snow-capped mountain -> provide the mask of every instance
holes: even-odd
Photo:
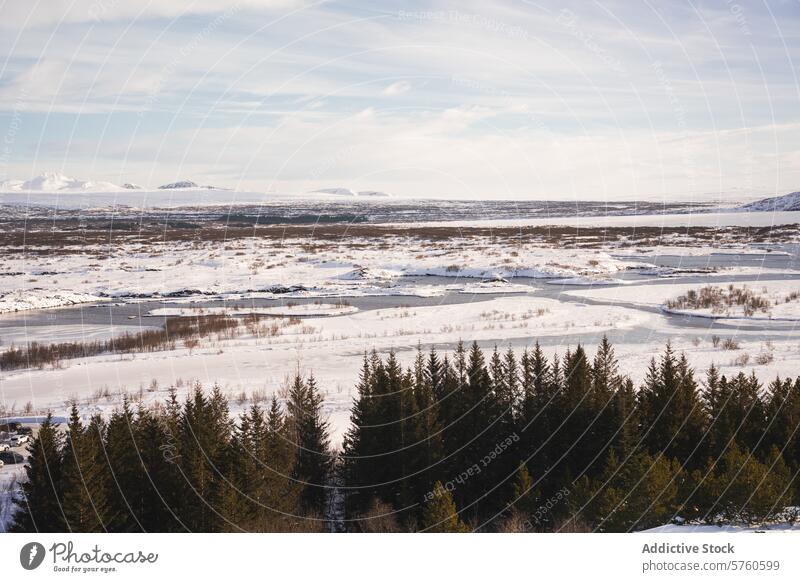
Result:
[[[186,180],[165,184],[158,187],[158,189],[162,190],[181,189],[203,189],[212,190],[223,189],[215,186],[209,185],[200,185],[192,181]]]
[[[98,191],[119,191],[121,187],[109,182],[101,181],[88,181],[72,178],[58,172],[45,172],[40,175],[27,181],[13,180],[7,181],[0,183],[0,191],[25,191],[48,192],[75,192]]]
[[[186,180],[184,181],[180,181],[172,183],[165,184],[158,187],[158,189],[176,189],[195,188],[200,187],[195,182]]]
[[[739,207],[741,210],[759,212],[800,211],[800,191],[779,196],[767,198],[746,204]]]
[[[328,194],[351,197],[390,197],[390,194],[378,191],[356,191],[346,188],[336,187],[338,188],[328,188],[312,191],[311,194]]]

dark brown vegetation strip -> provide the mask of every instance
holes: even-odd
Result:
[[[699,240],[721,242],[765,242],[785,239],[796,234],[798,225],[788,225],[761,227],[601,227],[579,228],[570,226],[474,227],[355,224],[291,225],[223,225],[213,222],[148,223],[129,220],[111,221],[104,219],[84,221],[65,219],[58,222],[36,219],[25,222],[8,222],[0,224],[0,246],[4,253],[21,252],[40,254],[52,254],[86,252],[86,247],[138,243],[191,242],[221,242],[252,238],[293,243],[299,241],[344,242],[355,247],[364,240],[400,238],[436,241],[457,240],[467,238],[486,238],[492,241],[508,241],[518,244],[531,242],[576,247],[592,247],[611,242],[619,242],[624,246],[668,244],[676,246],[694,244]]]
[[[174,348],[176,340],[194,340],[216,333],[232,336],[238,326],[236,319],[221,315],[209,315],[189,318],[185,317],[167,319],[163,327],[159,329],[124,334],[107,340],[88,342],[81,341],[47,344],[32,342],[24,346],[13,347],[0,354],[0,370],[8,370],[28,368],[39,368],[49,365],[56,365],[64,360],[88,357],[106,353],[119,353],[150,352]]]

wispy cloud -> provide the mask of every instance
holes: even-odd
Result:
[[[407,81],[398,81],[387,86],[382,92],[383,95],[390,96],[401,95],[399,94],[405,93],[411,90],[412,85]]]

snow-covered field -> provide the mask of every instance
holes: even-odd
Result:
[[[575,250],[497,245],[492,246],[483,238],[439,242],[407,240],[399,236],[382,248],[373,247],[368,240],[349,239],[337,241],[239,239],[221,245],[214,242],[150,242],[145,245],[102,246],[86,247],[76,254],[6,255],[0,267],[0,313],[92,302],[105,298],[164,297],[188,294],[229,298],[290,296],[315,297],[390,295],[432,296],[443,290],[419,283],[407,284],[406,278],[430,276],[447,277],[471,293],[520,291],[519,287],[505,285],[501,279],[517,277],[538,278],[609,277],[636,265],[613,257],[601,250]]]
[[[434,230],[411,233],[402,226],[376,231],[342,229],[341,234],[244,236],[205,240],[200,237],[130,237],[112,245],[96,241],[78,246],[41,245],[31,249],[0,248],[0,350],[29,341],[47,342],[104,339],[115,333],[157,327],[164,317],[221,314],[262,318],[242,318],[239,333],[233,339],[205,338],[190,349],[179,342],[173,351],[82,358],[39,369],[0,371],[0,400],[7,409],[19,410],[29,402],[37,410],[64,412],[66,401],[77,397],[85,414],[113,410],[123,392],[140,394],[145,401],[161,399],[168,385],[219,384],[232,395],[277,392],[295,370],[315,374],[327,396],[326,405],[337,441],[345,429],[360,362],[365,352],[396,350],[402,362],[410,363],[417,347],[452,350],[458,341],[479,341],[483,346],[521,349],[539,340],[551,355],[583,342],[591,351],[606,333],[614,342],[622,369],[638,382],[648,362],[670,340],[701,373],[713,362],[725,373],[754,370],[761,379],[800,374],[800,352],[793,324],[800,302],[779,303],[779,299],[800,288],[800,275],[793,258],[798,238],[793,229],[780,229],[780,235],[752,241],[726,228],[710,234],[679,230],[638,241],[634,230],[607,232],[598,226],[650,226],[662,224],[756,225],[800,220],[800,213],[729,213],[577,218],[588,230],[570,234],[569,245],[540,233],[527,238],[494,234],[495,221],[474,219],[478,229],[465,231],[452,222],[437,222]],[[690,289],[732,283],[766,290],[774,302],[773,321],[713,321],[694,325],[661,310],[661,304]],[[234,197],[241,193],[198,189],[160,191],[161,201],[185,195]],[[51,197],[87,196],[98,203],[98,192],[47,193]],[[146,191],[121,189],[104,195],[146,197]],[[722,349],[715,335],[735,338],[736,349]],[[658,255],[678,255],[677,264],[658,264]],[[39,195],[19,190],[3,197],[27,196],[44,204]],[[108,313],[108,325],[96,315]]]

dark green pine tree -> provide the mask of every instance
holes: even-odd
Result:
[[[262,485],[266,501],[265,506],[269,509],[262,512],[263,518],[273,529],[269,531],[284,531],[284,526],[296,523],[300,512],[300,498],[302,486],[291,478],[296,460],[294,456],[285,416],[276,398],[273,394],[266,418],[266,428],[264,452],[265,462],[261,472]]]
[[[432,347],[427,358],[420,358],[415,364],[415,385],[414,390],[416,398],[419,418],[418,423],[418,429],[422,453],[420,467],[421,473],[419,482],[423,491],[430,491],[435,481],[443,479],[444,473],[444,461],[443,428],[440,422],[439,396],[443,383],[443,367],[436,352]]]
[[[507,499],[513,494],[513,477],[519,469],[520,448],[519,450],[521,427],[519,423],[521,418],[522,398],[520,385],[519,366],[514,352],[510,347],[502,357],[495,347],[490,364],[490,373],[492,385],[492,397],[496,404],[498,417],[492,430],[496,437],[496,442],[502,441],[507,447],[492,462],[496,480],[490,493],[491,498]]]
[[[138,532],[143,530],[137,510],[137,500],[142,486],[139,455],[137,449],[137,441],[135,436],[134,415],[126,396],[121,409],[113,412],[109,420],[106,431],[105,448],[106,462],[104,467],[109,488],[107,497],[108,509],[107,530],[114,532]]]
[[[27,479],[21,486],[22,494],[10,528],[14,532],[33,532],[48,533],[65,531],[64,516],[62,510],[62,458],[63,438],[53,420],[52,414],[48,413],[36,436],[28,447],[29,457],[25,468]]]
[[[380,461],[385,467],[380,473],[383,479],[381,498],[395,508],[400,509],[413,504],[412,498],[418,494],[424,494],[425,489],[420,472],[423,468],[424,447],[419,434],[419,417],[416,398],[414,391],[414,371],[404,373],[394,353],[390,352],[382,369],[383,373],[378,375],[376,393],[379,415],[377,419],[380,426],[379,440],[381,444]]]
[[[754,372],[749,376],[740,372],[730,381],[731,387],[731,400],[729,409],[732,416],[732,421],[736,428],[736,442],[741,448],[746,449],[762,457],[766,456],[767,449],[760,450],[759,446],[763,444],[767,422],[765,406],[760,396],[762,387]]]
[[[410,391],[407,402],[403,404],[404,434],[406,460],[404,462],[409,472],[405,503],[409,506],[415,505],[430,489],[442,471],[442,452],[441,431],[438,421],[438,408],[433,385],[428,376],[427,369],[427,359],[419,347],[413,366],[406,374],[404,381]],[[438,361],[435,351],[431,349],[431,355]],[[414,518],[409,514],[407,521]]]
[[[453,475],[458,473],[457,469],[459,460],[458,456],[463,445],[460,440],[462,426],[464,421],[463,416],[465,412],[464,385],[457,370],[452,364],[449,357],[445,356],[442,361],[441,387],[437,396],[438,418],[439,423],[442,428],[442,440],[443,452],[442,471],[444,475]],[[455,360],[457,366],[460,358],[457,350]],[[464,345],[458,344],[462,349]]]
[[[690,469],[702,466],[707,456],[707,444],[706,440],[708,423],[708,418],[704,412],[700,388],[694,376],[694,371],[689,365],[687,355],[683,352],[678,361],[679,385],[679,398],[675,401],[676,407],[673,411],[681,421],[672,452],[668,451],[667,459],[677,459]]]
[[[536,450],[540,452],[534,458],[535,462],[541,454],[542,461],[532,465],[531,470],[536,474],[541,475],[540,489],[542,496],[548,497],[558,490],[561,485],[561,472],[563,472],[563,461],[562,456],[565,450],[562,443],[564,424],[570,413],[564,406],[564,376],[562,372],[562,361],[556,353],[549,371],[548,378],[541,388],[545,392],[540,392],[537,387],[537,394],[541,393],[538,406],[543,406],[541,414],[537,412],[537,418],[542,417],[540,440]]]
[[[766,396],[765,411],[767,419],[767,433],[765,437],[765,448],[768,450],[774,447],[782,451],[785,459],[791,470],[796,472],[800,463],[800,377],[796,382],[788,378],[784,380],[777,378],[769,385]]]
[[[167,420],[164,416],[144,406],[139,406],[134,423],[138,475],[140,481],[136,496],[130,502],[144,532],[176,532],[185,531],[178,517],[177,510],[182,481],[181,475],[176,469],[177,450],[172,435],[166,431]]]
[[[358,391],[351,407],[350,425],[343,439],[341,468],[345,485],[345,509],[348,515],[352,517],[364,513],[377,492],[374,486],[376,482],[372,478],[376,451],[374,435],[375,425],[375,403],[372,392],[374,369],[374,360],[370,361],[365,353],[356,391]]]
[[[499,442],[512,436],[502,432],[501,420],[503,411],[493,388],[493,382],[485,361],[484,354],[474,341],[468,355],[466,374],[468,382],[463,392],[465,412],[462,422],[458,422],[460,434],[461,451],[454,456],[458,460],[459,473],[479,463],[481,470],[454,491],[455,500],[476,523],[482,522],[485,518],[493,516],[504,507],[504,502],[507,496],[492,494],[497,486],[505,481],[508,485],[509,473],[504,471],[503,458],[491,457],[489,462],[484,461],[496,448]]]
[[[612,425],[618,429],[613,440],[612,449],[618,458],[625,459],[634,451],[640,440],[638,411],[634,386],[630,378],[626,378],[614,394],[612,402]]]
[[[499,408],[499,433],[509,435],[515,433],[519,430],[518,422],[520,418],[520,411],[522,398],[520,386],[519,367],[513,350],[509,348],[503,357],[499,355],[496,346],[491,359],[490,372],[493,392]]]
[[[230,479],[225,501],[226,529],[232,531],[267,532],[292,531],[299,517],[298,508],[300,485],[292,479],[294,459],[285,430],[283,415],[277,400],[274,396],[266,414],[256,403],[242,416],[234,434],[231,448],[232,456],[235,461],[230,464]]]
[[[658,366],[653,360],[648,370],[645,381],[639,392],[642,431],[647,449],[654,455],[662,451],[668,458],[678,459],[682,463],[686,463],[690,470],[699,467],[705,458],[706,419],[697,384],[685,356],[676,359],[672,346],[668,344]]]
[[[719,369],[713,362],[706,373],[706,377],[701,395],[705,413],[708,420],[708,433],[706,437],[706,452],[713,458],[719,458],[726,447],[728,441],[733,435],[731,427],[727,425],[727,417],[724,412],[730,398],[726,377],[720,377]]]
[[[593,418],[590,430],[590,440],[594,457],[588,469],[590,476],[594,477],[601,471],[603,462],[607,455],[609,449],[615,447],[618,436],[624,424],[624,418],[619,417],[620,409],[615,405],[619,404],[618,394],[624,384],[624,380],[619,373],[619,368],[613,348],[608,338],[604,335],[598,348],[591,368],[592,386],[591,406]]]
[[[790,487],[791,474],[777,448],[771,449],[767,456],[766,463],[761,462],[747,450],[742,450],[735,443],[730,446],[719,460],[710,465],[711,473],[701,482],[701,494],[697,496],[704,501],[703,507],[707,509],[702,519],[711,523],[719,522],[734,523],[754,523],[761,522],[780,512],[791,503]]]
[[[422,422],[414,387],[414,373],[412,369],[401,375],[400,382],[400,389],[397,395],[397,421],[395,425],[398,432],[397,439],[397,450],[399,477],[395,487],[399,490],[398,500],[400,508],[413,506],[428,490],[425,473],[426,465],[426,445],[423,432]],[[402,520],[407,521],[415,519],[413,515],[397,515]],[[395,356],[391,353],[390,358]]]
[[[434,400],[438,403],[444,399],[446,395],[444,391],[444,379],[446,367],[433,347],[431,347],[426,363],[424,373],[426,382],[432,391]]]
[[[574,351],[569,351],[565,354],[563,366],[564,387],[552,410],[556,415],[556,421],[562,425],[556,430],[554,440],[556,447],[553,455],[560,455],[561,459],[555,468],[560,482],[579,476],[588,470],[597,453],[595,445],[592,441],[590,432],[597,418],[597,414],[592,397],[592,379],[591,368],[584,348],[579,344]]]
[[[545,475],[551,464],[549,439],[553,436],[555,426],[551,426],[553,418],[551,413],[557,393],[557,388],[554,384],[550,365],[537,341],[532,352],[524,351],[520,361],[520,379],[522,395],[519,424],[520,428],[520,455],[534,471],[541,475]]]
[[[178,436],[180,455],[177,462],[183,481],[183,496],[179,513],[182,525],[192,532],[217,532],[227,527],[222,515],[223,501],[226,491],[224,486],[232,429],[226,401],[217,386],[209,398],[204,394],[201,386],[197,384],[185,402],[179,423]]]
[[[175,387],[170,387],[166,404],[163,411],[156,415],[159,427],[156,431],[160,430],[163,434],[156,443],[160,457],[157,463],[158,471],[158,479],[154,479],[153,484],[157,486],[158,496],[162,500],[165,511],[169,516],[161,528],[156,528],[156,531],[168,531],[187,532],[191,531],[183,519],[182,513],[186,503],[186,496],[189,489],[181,465],[182,449],[182,426],[183,406],[180,401]],[[146,531],[154,531],[151,527]]]
[[[106,500],[108,485],[104,449],[104,424],[99,415],[93,418],[87,428],[83,426],[76,404],[73,402],[67,430],[62,461],[62,483],[63,497],[62,506],[66,527],[72,533],[105,532],[108,518],[108,505]]]
[[[647,529],[666,523],[675,513],[678,507],[678,476],[681,470],[680,464],[676,461],[670,461],[660,454],[652,456],[644,452],[637,452],[620,466],[614,477],[610,479],[598,505],[599,520],[597,526],[600,531],[613,532],[625,532]]]
[[[223,516],[223,530],[228,531],[244,531],[249,532],[256,531],[255,520],[257,509],[254,499],[254,491],[256,487],[252,480],[257,471],[259,451],[251,441],[253,430],[252,424],[264,423],[263,410],[255,403],[249,410],[241,415],[239,423],[235,427],[231,440],[229,451],[231,458],[237,461],[228,463],[230,468],[221,498],[221,512]]]
[[[392,507],[396,507],[397,503],[395,484],[398,478],[396,452],[396,408],[393,404],[395,400],[395,392],[399,389],[397,385],[398,371],[389,372],[388,365],[377,359],[372,365],[371,391],[372,399],[370,428],[364,438],[370,442],[369,464],[371,468],[368,479],[372,492],[378,499]]]
[[[293,476],[303,484],[301,502],[306,513],[321,516],[325,515],[328,481],[333,459],[330,444],[328,422],[323,417],[323,398],[312,375],[305,383],[298,373],[289,391],[287,405],[288,424],[290,428],[291,440],[295,446],[296,462]]]
[[[443,434],[445,465],[445,473],[449,475],[460,472],[461,468],[460,464],[465,442],[462,437],[465,431],[466,417],[468,413],[467,376],[467,353],[463,342],[459,341],[451,358],[447,356],[443,359],[443,371],[441,387],[439,398],[440,423],[443,428]]]

